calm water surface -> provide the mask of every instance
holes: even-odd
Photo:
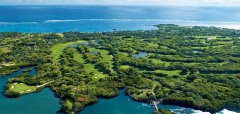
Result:
[[[147,53],[145,52],[138,52],[138,53],[133,55],[133,58],[143,58],[147,56]]]
[[[6,84],[8,79],[12,78],[22,73],[24,69],[20,69],[20,70],[10,75],[5,78],[1,78],[0,76],[0,93],[1,91],[0,98],[0,114],[54,114],[60,109],[59,100],[59,99],[55,97],[53,92],[48,88],[46,88],[40,92],[24,95],[18,98],[7,98],[3,95],[4,91],[5,85]],[[34,69],[33,69],[29,72],[30,76],[32,76],[36,74],[36,70]]]

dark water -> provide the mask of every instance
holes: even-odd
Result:
[[[153,109],[151,106],[145,103],[137,102],[133,100],[128,96],[127,97],[124,93],[124,90],[120,90],[119,95],[116,97],[112,99],[100,99],[98,103],[95,104],[87,107],[85,109],[78,113],[79,114],[152,114],[154,110]],[[210,114],[210,113],[197,110],[189,109],[191,108],[186,108],[178,106],[172,105],[158,105],[158,107],[162,109],[166,109],[177,114]],[[217,114],[238,114],[238,113],[226,110],[225,108],[223,111],[216,113]]]
[[[145,103],[136,102],[129,97],[124,95],[124,90],[121,90],[118,96],[112,99],[100,99],[98,103],[91,106],[87,107],[82,111],[77,114],[152,114],[154,110],[153,109],[151,106]],[[159,108],[166,109],[168,109],[174,112],[176,112],[180,111],[184,113],[193,113],[197,112],[193,110],[188,108],[178,107],[180,106],[166,105],[159,105]]]
[[[3,94],[5,86],[6,83],[8,79],[12,78],[22,73],[24,69],[20,69],[20,70],[10,75],[5,78],[1,78],[0,76],[0,93],[1,91],[0,98],[0,114],[55,114],[60,108],[59,101],[60,100],[55,97],[53,92],[48,88],[45,89],[40,92],[24,95],[18,98],[6,98]],[[31,76],[35,75],[36,71],[35,69],[31,69],[33,70],[29,72],[30,76]]]
[[[154,110],[153,109],[151,106],[145,103],[137,102],[133,100],[128,96],[127,97],[124,93],[124,90],[120,90],[120,92],[118,96],[112,99],[100,99],[99,102],[91,106],[86,107],[85,109],[78,113],[79,114],[152,114]],[[158,107],[162,109],[166,109],[177,114],[210,114],[210,113],[197,110],[189,109],[191,108],[186,108],[178,106],[172,105],[158,105]],[[223,111],[216,113],[219,114],[237,114],[237,113],[229,111],[225,109]]]
[[[240,28],[240,7],[198,7],[168,6],[0,6],[0,31],[7,31],[30,32],[53,32],[76,31],[92,32],[97,31],[112,31],[113,29],[122,30],[136,30],[155,29],[152,25],[159,24],[168,24],[191,25],[220,26],[223,27],[236,28]]]
[[[82,111],[77,114],[152,114],[153,111],[151,107],[146,104],[141,103],[137,102],[136,102],[132,100],[128,97],[124,95],[124,90],[121,90],[119,96],[116,97],[112,99],[100,99],[98,103],[91,106],[87,107]]]
[[[37,74],[37,72],[35,68],[33,67],[32,66],[30,72],[28,72],[29,76],[32,77]]]

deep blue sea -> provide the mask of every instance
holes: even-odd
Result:
[[[152,25],[161,24],[175,24],[189,26],[193,25],[202,26],[212,26],[232,28],[240,29],[240,7],[192,7],[156,6],[88,6],[83,6],[0,6],[0,32],[63,32],[70,31],[93,32],[112,31],[113,29],[122,30],[138,30],[157,29]],[[22,73],[23,69],[10,75],[6,78],[0,78],[0,114],[55,114],[60,108],[59,99],[55,97],[53,92],[49,89],[44,89],[43,91],[36,93],[24,95],[15,99],[7,98],[3,96],[4,88],[7,80]],[[121,89],[119,96],[112,99],[100,99],[98,103],[87,107],[78,114],[151,114],[153,110],[149,105],[133,101],[129,97],[124,95],[124,91]],[[159,105],[159,108],[169,109],[169,110],[178,114],[203,114],[208,113],[172,105]],[[217,114],[237,114],[225,109]],[[36,70],[33,69],[29,74],[32,75],[36,74]]]
[[[209,26],[213,26],[233,28],[240,28],[240,7],[194,7],[186,6],[188,7],[180,6],[88,6],[86,5],[78,6],[31,6],[0,6],[0,31],[35,32],[57,32],[76,31],[89,32],[110,31],[114,29],[121,30],[137,30],[154,29],[153,25],[158,24],[169,24],[190,25]]]

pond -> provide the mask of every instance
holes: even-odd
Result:
[[[145,52],[138,52],[132,56],[134,57],[132,58],[143,58],[147,56],[148,54]]]
[[[193,51],[194,54],[198,54],[199,52],[199,54],[204,53],[202,51],[194,50]]]
[[[89,45],[89,42],[85,41],[80,43],[83,45]]]

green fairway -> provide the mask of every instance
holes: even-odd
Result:
[[[74,58],[74,60],[80,63],[84,63],[84,60],[82,54],[80,54],[79,51],[78,53],[76,49],[73,56]]]
[[[217,44],[220,45],[233,45],[233,41],[218,41]]]
[[[107,50],[103,50],[92,48],[90,48],[90,52],[97,52],[101,53],[102,58],[103,56],[103,61],[106,62],[110,63],[111,67],[113,67],[113,58],[110,54],[109,56],[109,52]]]
[[[207,38],[208,40],[213,39],[215,39],[219,36],[195,36],[195,38]]]
[[[153,72],[163,73],[168,75],[169,76],[177,75],[182,71],[178,70],[174,70],[170,71],[166,70],[156,70]]]
[[[158,44],[154,43],[149,43],[147,44],[151,47],[153,47],[157,48],[158,46]]]
[[[107,76],[105,73],[104,75],[102,71],[101,73],[98,69],[96,69],[94,65],[90,63],[87,63],[83,58],[82,54],[81,54],[76,51],[74,53],[74,60],[78,62],[83,63],[84,69],[86,69],[86,72],[89,73],[93,73],[94,74],[94,78],[96,79],[103,78]]]
[[[30,93],[34,91],[36,91],[37,87],[38,86],[29,86],[25,84],[21,83],[15,83],[11,85],[10,86],[10,91],[21,93],[21,94]]]
[[[67,99],[66,102],[66,106],[70,109],[72,109],[73,105],[71,101]]]
[[[0,46],[0,53],[7,53],[11,52],[11,49],[10,49],[6,47],[2,47],[2,49]]]
[[[56,45],[55,45],[50,49],[52,52],[51,57],[53,58],[53,62],[56,63],[57,63],[57,59],[59,58],[62,53],[63,50],[67,47],[73,44],[78,44],[83,42],[85,41],[80,40],[76,42],[74,42],[60,43]]]
[[[165,64],[165,66],[169,66],[170,64],[170,62],[165,62],[158,59],[150,59],[153,63],[158,64]]]
[[[127,65],[124,65],[120,66],[120,69],[124,69],[125,70],[130,68],[132,66]]]

